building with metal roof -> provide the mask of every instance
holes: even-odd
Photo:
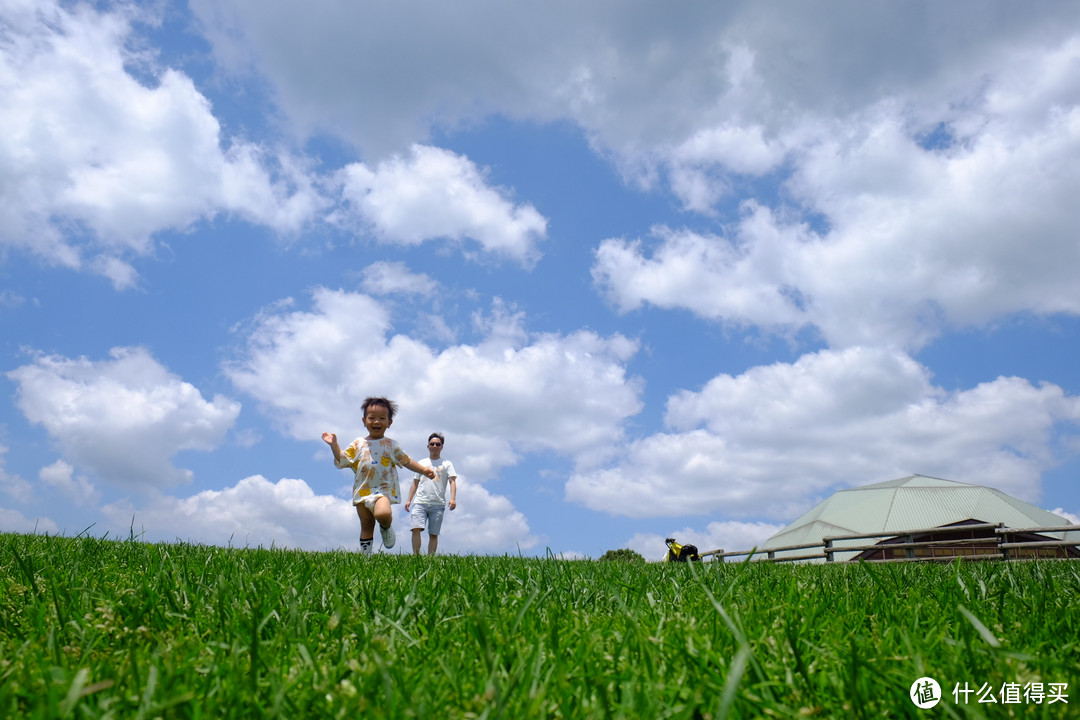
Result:
[[[910,542],[913,531],[924,530],[917,539],[942,542],[951,536],[964,539],[951,548],[957,555],[976,548],[980,535],[972,530],[962,531],[964,525],[1000,524],[1007,528],[1036,528],[1065,526],[1071,524],[1065,518],[1010,496],[993,488],[919,475],[838,491],[768,539],[757,552],[773,551],[770,556],[780,559],[807,552],[775,549],[818,543],[829,537],[859,536],[863,539],[833,541],[832,547],[849,547],[900,542],[905,535]],[[1045,532],[1045,540],[1064,540],[1080,542],[1080,525],[1077,532]],[[862,557],[881,559],[900,556],[884,550],[876,553],[861,552]],[[833,560],[849,560],[860,556],[860,551],[834,554]],[[1076,556],[1074,548],[1069,550],[1055,550],[1056,555],[1046,552],[1039,556]],[[994,529],[984,529],[982,536],[994,539]],[[876,533],[886,538],[881,541],[864,539]],[[1044,538],[1028,533],[1029,539],[1040,540]],[[965,551],[957,549],[966,542]]]

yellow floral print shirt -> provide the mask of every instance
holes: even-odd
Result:
[[[359,504],[364,497],[371,495],[384,495],[393,505],[402,502],[399,484],[398,467],[410,462],[410,458],[393,439],[384,437],[376,440],[358,438],[342,451],[340,458],[335,464],[340,468],[349,468],[354,471],[353,504]]]

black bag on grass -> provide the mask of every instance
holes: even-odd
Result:
[[[698,549],[695,545],[689,544],[683,545],[677,542],[672,538],[667,538],[666,543],[668,547],[668,553],[664,560],[668,562],[702,561]]]

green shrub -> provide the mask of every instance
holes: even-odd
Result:
[[[615,550],[610,550],[604,553],[599,559],[602,561],[620,561],[645,562],[644,557],[632,549],[626,548]]]

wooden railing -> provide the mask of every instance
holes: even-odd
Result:
[[[1080,526],[1075,525],[1017,528],[1005,527],[1003,523],[977,523],[975,524],[840,536],[829,536],[815,543],[735,551],[714,550],[700,553],[702,558],[711,557],[722,561],[728,558],[745,557],[752,561],[779,562],[822,560],[829,562],[843,562],[856,559],[862,553],[868,551],[878,552],[903,550],[905,556],[870,560],[875,562],[935,561],[1004,559],[1023,559],[1037,555],[1040,548],[1061,548],[1063,556],[1069,556],[1069,550],[1080,553]],[[952,538],[916,541],[915,537],[990,531],[994,534],[986,534],[982,537]],[[1050,533],[1072,533],[1074,539],[1033,539],[1021,537],[1025,535],[1039,535]],[[861,544],[847,544],[858,540],[870,540],[876,538],[896,538],[897,542]],[[835,556],[844,553],[854,553],[855,557],[839,561]],[[957,553],[956,549],[971,545],[971,553]],[[937,550],[944,550],[947,554],[936,555]]]

